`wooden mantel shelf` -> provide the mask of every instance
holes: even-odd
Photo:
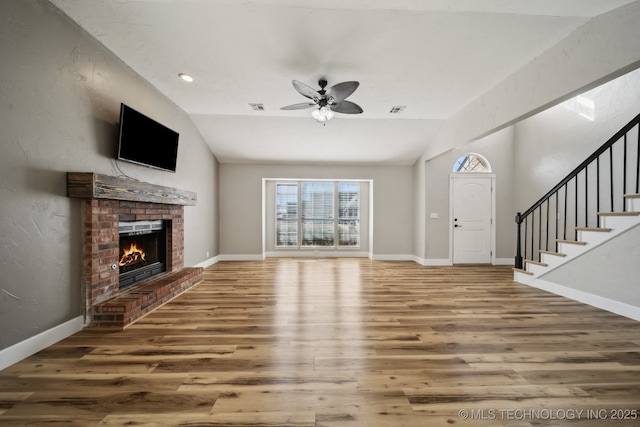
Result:
[[[196,206],[197,194],[193,192],[141,182],[130,178],[116,177],[90,172],[67,172],[67,187],[68,197],[90,199],[107,199],[180,205]]]

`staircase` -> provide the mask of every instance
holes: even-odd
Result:
[[[535,278],[539,277],[593,249],[616,236],[640,224],[640,194],[629,194],[624,196],[626,206],[626,210],[622,212],[598,212],[599,227],[576,227],[577,240],[556,239],[557,251],[539,249],[539,260],[529,259],[524,259],[523,268],[514,268],[514,280],[523,284],[533,284]]]
[[[542,277],[633,228],[640,225],[640,113],[615,134],[545,195],[524,212],[516,214],[517,240],[514,274],[514,280],[520,283],[547,289],[557,293],[568,292],[573,298],[573,291],[581,296],[584,302],[592,301],[593,291],[582,292],[577,285],[571,289],[546,281]],[[607,278],[597,292],[602,301],[610,301],[621,306],[625,304],[623,298],[611,298],[602,290],[609,286]],[[640,265],[633,260],[623,266],[624,273],[635,278],[640,270]],[[640,306],[632,306],[633,318],[640,315]],[[590,267],[602,259],[592,257]]]

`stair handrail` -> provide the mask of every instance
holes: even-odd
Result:
[[[523,265],[523,260],[521,248],[522,241],[521,234],[521,226],[525,219],[546,202],[568,183],[575,178],[591,164],[623,137],[633,128],[640,123],[640,114],[639,114],[617,132],[592,154],[529,208],[523,213],[518,212],[515,217],[515,221],[517,225],[517,247],[515,259],[515,267],[521,269]],[[638,174],[636,174],[636,182],[638,182]],[[640,161],[637,168],[640,169]],[[640,129],[639,131],[639,141],[640,139]]]

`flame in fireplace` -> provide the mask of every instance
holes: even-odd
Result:
[[[125,249],[120,261],[119,264],[120,267],[132,265],[137,263],[145,261],[145,254],[142,249],[137,247],[135,242],[128,248],[130,249]]]

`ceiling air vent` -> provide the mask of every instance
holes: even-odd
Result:
[[[264,111],[264,105],[261,103],[249,103],[249,104],[255,112],[256,111]]]
[[[407,107],[405,106],[392,106],[390,110],[390,114],[398,114],[402,112]]]

